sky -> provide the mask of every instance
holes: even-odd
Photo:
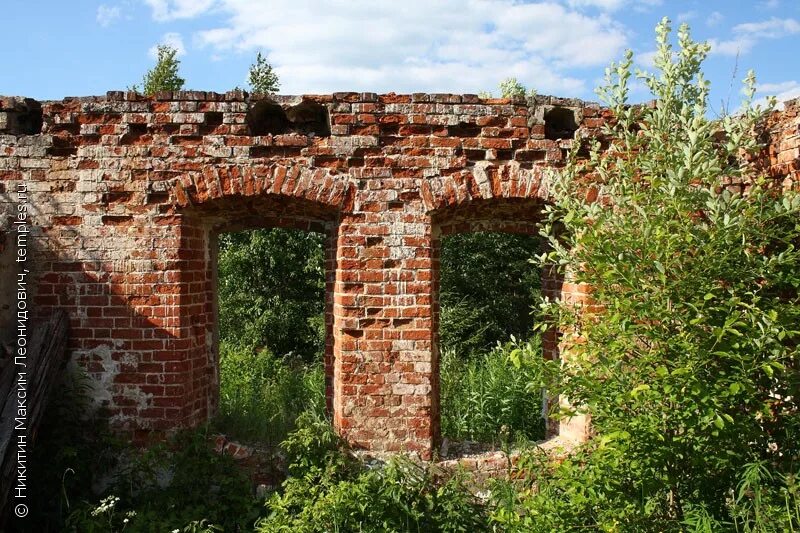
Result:
[[[156,44],[166,43],[178,49],[187,89],[223,92],[238,87],[246,88],[247,69],[261,51],[281,78],[281,94],[328,93],[337,91],[474,93],[497,90],[498,81],[511,76],[538,93],[597,100],[593,90],[601,83],[605,67],[631,48],[639,68],[651,68],[655,25],[663,16],[691,25],[693,39],[708,41],[712,48],[703,70],[712,84],[711,109],[739,105],[741,82],[750,68],[757,72],[759,96],[776,95],[781,99],[800,96],[800,0],[208,0],[47,0],[4,0],[2,11],[3,27],[0,44],[6,52],[0,72],[0,94],[46,99],[103,94],[109,90],[123,90],[138,82],[154,62]],[[643,84],[635,84],[631,100],[642,101],[650,98]]]

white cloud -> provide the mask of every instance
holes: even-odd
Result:
[[[208,11],[213,7],[215,0],[144,0],[152,9],[153,18],[160,22],[178,19],[194,18]]]
[[[597,8],[608,11],[611,11],[619,9],[626,3],[626,0],[568,0],[568,6],[575,8],[581,8],[590,7]]]
[[[117,6],[108,6],[103,4],[103,5],[98,6],[96,13],[96,19],[99,24],[104,27],[108,27],[121,16],[121,9]]]
[[[760,105],[765,105],[767,101],[767,96],[775,96],[779,109],[783,108],[782,102],[796,98],[800,98],[800,81],[792,80],[782,82],[757,84],[757,94],[764,96],[753,103]]]
[[[555,2],[521,3],[514,0],[407,0],[401,10],[393,3],[370,0],[350,0],[333,6],[321,0],[298,2],[294,0],[220,0],[213,9],[228,16],[224,23],[197,33],[194,41],[218,54],[266,50],[270,61],[281,77],[285,92],[328,92],[334,90],[459,91],[475,92],[495,88],[500,79],[512,76],[541,93],[578,94],[585,90],[584,81],[570,73],[571,69],[602,66],[617,57],[627,42],[626,29],[604,14],[585,15]]]
[[[637,11],[644,11],[652,7],[661,5],[664,0],[567,0],[567,5],[573,8],[581,9],[584,8],[594,8],[606,11],[615,11],[627,6],[633,7]]]
[[[690,11],[683,12],[678,14],[677,19],[680,22],[685,22],[693,19],[697,17],[699,13],[695,10],[688,10]]]
[[[780,6],[780,1],[778,0],[764,0],[759,4],[763,7],[770,9],[775,9]]]
[[[735,56],[745,54],[751,50],[756,43],[754,39],[747,37],[741,37],[728,40],[709,39],[708,43],[711,47],[710,54],[714,55]]]
[[[713,11],[708,17],[706,21],[707,26],[714,27],[721,23],[725,18],[723,14],[718,11]]]
[[[733,28],[734,32],[742,35],[746,35],[755,38],[771,38],[771,39],[783,37],[788,35],[800,33],[800,22],[793,19],[782,19],[774,17],[766,21],[740,24]]]
[[[155,59],[158,57],[158,45],[167,45],[175,49],[177,52],[176,56],[179,57],[186,54],[186,49],[181,34],[176,32],[171,32],[164,34],[160,41],[149,49],[149,55]]]
[[[733,27],[734,38],[726,40],[710,39],[711,53],[721,55],[734,55],[747,53],[756,45],[759,40],[768,39],[775,39],[800,33],[800,22],[793,19],[781,19],[774,17],[766,21],[745,23]]]
[[[658,53],[656,50],[651,50],[653,51],[642,52],[635,55],[635,62],[641,66],[648,68],[654,68],[655,64],[654,65],[655,58]]]
[[[775,95],[786,92],[790,92],[794,90],[800,89],[800,83],[794,80],[787,81],[776,83],[766,83],[757,85],[757,92],[762,94]]]

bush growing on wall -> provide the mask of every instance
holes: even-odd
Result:
[[[149,96],[161,91],[177,91],[183,89],[185,80],[179,76],[179,72],[180,60],[177,59],[178,50],[168,45],[158,45],[157,50],[157,62],[155,66],[144,75],[141,89],[142,93]],[[138,86],[134,85],[131,90],[140,91]]]
[[[248,84],[252,92],[258,94],[274,94],[280,89],[280,81],[272,66],[266,60],[260,52],[258,52],[255,63],[250,66],[248,77]]]

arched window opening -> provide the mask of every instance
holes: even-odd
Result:
[[[263,228],[218,235],[216,270],[219,364],[219,409],[213,424],[219,432],[237,441],[252,442],[273,447],[278,445],[294,427],[298,416],[307,410],[322,415],[326,410],[326,373],[324,363],[328,339],[329,313],[326,286],[328,268],[324,233],[284,228]]]
[[[542,298],[541,272],[530,260],[540,252],[540,238],[529,234],[478,231],[443,235],[437,246],[439,265],[438,303],[439,403],[443,456],[453,456],[499,448],[523,441],[536,441],[546,438],[542,406],[542,395],[530,391],[530,383],[537,378],[533,358],[542,358],[542,339],[534,330],[536,318],[533,312]],[[519,366],[509,356],[515,349]]]

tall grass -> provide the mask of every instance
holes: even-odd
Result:
[[[530,387],[536,380],[536,365],[522,364],[517,368],[509,359],[509,353],[518,344],[508,343],[481,355],[465,357],[452,350],[445,350],[440,366],[442,435],[452,440],[465,440],[500,445],[503,440],[538,440],[544,437],[544,422],[541,411],[541,392]],[[299,356],[278,357],[266,350],[257,353],[222,342],[220,349],[220,406],[214,425],[215,429],[235,439],[276,446],[295,428],[296,417],[306,411],[324,414],[324,373],[321,362],[305,363]],[[524,357],[540,357],[539,340],[535,338],[525,344]]]
[[[236,439],[276,446],[295,428],[295,419],[303,412],[309,410],[322,414],[324,410],[324,373],[321,362],[306,363],[296,356],[278,357],[266,350],[256,353],[221,342],[220,351],[220,396],[219,411],[214,424],[217,430]]]
[[[466,358],[447,348],[442,355],[440,372],[441,394],[441,420],[443,437],[455,440],[469,440],[498,445],[505,439],[512,441],[521,440],[538,440],[544,438],[544,420],[542,416],[542,398],[540,390],[532,390],[531,383],[538,382],[536,365],[522,363],[517,369],[508,356],[517,343],[508,343],[492,350],[487,354]],[[541,357],[540,339],[536,337],[526,344],[522,352],[526,358]]]

